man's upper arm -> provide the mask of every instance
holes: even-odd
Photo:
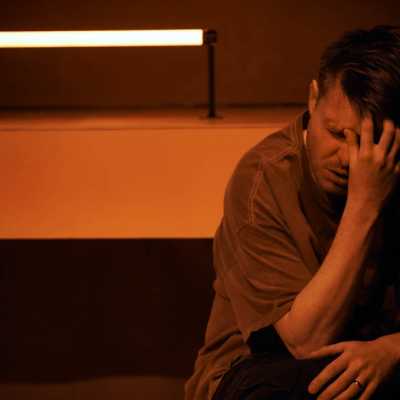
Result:
[[[240,330],[246,342],[252,333],[276,323],[289,311],[296,296],[313,276],[305,264],[297,243],[289,226],[291,221],[292,211],[297,212],[298,205],[292,166],[288,168],[293,159],[293,154],[288,151],[286,159],[277,167],[278,160],[273,163],[263,161],[256,155],[249,153],[241,160],[227,187],[224,202],[224,215],[221,229],[215,239],[214,264],[226,290]],[[277,327],[290,349],[289,334],[285,334],[281,327],[289,324],[282,323]],[[284,159],[286,155],[277,146],[277,151]],[[281,190],[287,185],[286,192]],[[287,214],[288,207],[293,209]],[[273,146],[272,141],[269,151]],[[277,186],[279,191],[275,193]]]
[[[246,225],[233,235],[229,242],[230,249],[222,256],[224,260],[220,263],[220,274],[222,278],[236,317],[239,327],[246,342],[251,333],[275,323],[283,317],[290,309],[295,298],[311,277],[309,270],[305,267],[296,247],[285,231],[271,223],[267,226],[255,225]],[[289,335],[283,334],[282,340],[290,347]],[[278,333],[282,335],[283,330],[278,328]]]

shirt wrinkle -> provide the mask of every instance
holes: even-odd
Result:
[[[259,160],[257,169],[250,192],[248,202],[247,219],[249,223],[255,222],[254,221],[254,198],[258,190],[263,175],[261,165],[262,167],[262,160],[263,159]]]
[[[276,155],[272,156],[262,156],[262,159],[263,163],[275,163],[281,160],[287,156],[288,155],[292,155],[296,154],[296,147],[292,145],[294,144],[289,144],[288,147],[277,153]]]
[[[261,186],[262,182],[268,179],[265,175],[265,165],[273,162],[268,159],[264,159],[258,164],[263,168],[259,168],[256,173],[247,203],[248,205],[247,215],[246,222],[243,223],[236,228],[236,235],[246,226],[251,226],[258,223],[256,222],[255,207],[255,202]],[[279,224],[283,230],[287,231],[287,227],[283,228],[285,226],[280,224],[283,222],[279,220],[272,213],[268,213],[272,220],[273,219],[275,223]],[[270,193],[274,200],[275,205],[279,208],[279,204],[270,185],[269,187]],[[290,152],[282,152],[281,156],[282,155],[286,155],[291,153]],[[268,187],[269,183],[265,182]]]

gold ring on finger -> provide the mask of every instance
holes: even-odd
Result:
[[[357,385],[361,391],[362,390],[364,389],[364,385],[357,379],[355,379],[354,378],[353,383],[357,384]]]

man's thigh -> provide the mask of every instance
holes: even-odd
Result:
[[[230,369],[225,375],[221,381],[212,400],[286,400],[314,399],[314,397],[307,393],[307,388],[312,379],[327,365],[336,357],[328,357],[315,360],[298,360],[289,354],[273,355],[264,353],[251,356],[242,361]]]
[[[312,395],[307,392],[308,385],[336,356],[317,359],[310,359],[298,360],[288,354],[274,355],[264,353],[248,357],[230,369],[221,381],[212,400],[307,400],[316,399],[318,395]],[[377,389],[371,400],[387,400],[400,399],[400,368],[390,380]]]

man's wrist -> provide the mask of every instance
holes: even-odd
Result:
[[[388,348],[389,348],[392,353],[397,361],[397,364],[400,364],[400,332],[396,333],[382,336],[377,339],[376,340],[384,344]]]
[[[371,208],[367,209],[366,207],[361,207],[353,202],[347,201],[343,214],[350,218],[354,222],[357,224],[373,226],[376,223],[380,216],[380,211],[376,209]]]

